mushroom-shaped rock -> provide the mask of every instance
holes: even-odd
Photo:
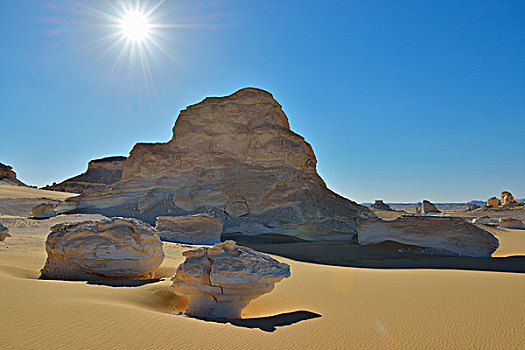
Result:
[[[41,278],[46,279],[79,280],[128,279],[145,279],[154,278],[157,269],[164,259],[162,244],[154,228],[136,219],[124,218],[112,218],[99,221],[87,221],[76,223],[66,223],[53,226],[46,242],[47,260],[44,267],[41,271]]]
[[[516,228],[521,229],[525,228],[525,226],[521,220],[512,218],[510,217],[503,217],[499,219],[499,227],[510,228]]]
[[[223,228],[223,224],[221,220],[208,214],[195,214],[197,215],[181,216],[167,216],[157,217],[156,228],[159,232],[160,238],[165,241],[185,243],[196,244],[212,244],[219,243],[221,239],[221,235]]]
[[[8,228],[0,224],[0,241],[4,241],[7,237],[11,237],[11,236],[8,231]]]
[[[371,208],[374,210],[380,210],[389,211],[393,211],[393,209],[389,206],[382,201],[384,200],[375,200],[375,203],[371,205]]]
[[[176,294],[188,297],[188,303],[185,313],[191,316],[215,319],[219,318],[234,319],[240,318],[242,309],[252,300],[271,291],[276,283],[290,276],[290,266],[268,256],[245,247],[239,246],[233,241],[227,241],[211,247],[204,247],[184,252],[185,262],[181,264],[172,280],[172,287]]]
[[[49,218],[55,216],[57,214],[55,210],[55,204],[49,203],[43,203],[38,205],[32,209],[32,217],[35,218]]]
[[[518,204],[515,200],[513,195],[509,192],[507,191],[503,191],[501,194],[501,205],[504,206],[514,205]]]
[[[359,244],[364,245],[376,244],[387,241],[393,241],[403,244],[429,248],[431,254],[442,255],[456,254],[461,256],[488,257],[498,248],[499,242],[492,234],[460,218],[454,217],[436,217],[404,216],[392,221],[383,221],[379,219],[371,219],[359,226],[358,236]]]
[[[499,199],[496,197],[492,197],[487,200],[487,206],[490,207],[498,207],[500,203]]]
[[[434,204],[427,200],[423,200],[421,207],[421,213],[425,214],[430,213],[441,213]]]

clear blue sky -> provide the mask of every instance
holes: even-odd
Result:
[[[183,24],[163,31],[168,38],[159,41],[172,58],[157,50],[149,61],[154,91],[145,88],[136,65],[131,64],[115,72],[116,51],[99,58],[110,43],[88,44],[112,31],[87,9],[108,11],[107,1],[3,1],[0,16],[1,71],[0,96],[0,162],[12,165],[22,181],[40,186],[85,172],[89,159],[114,155],[127,155],[136,142],[163,142],[171,139],[171,130],[179,110],[208,96],[226,95],[242,87],[253,86],[269,90],[283,106],[293,130],[304,136],[312,145],[318,160],[318,170],[331,189],[359,202],[381,199],[398,202],[428,199],[439,202],[486,199],[505,189],[525,198],[525,1],[421,1],[340,1],[272,0],[166,1],[157,11],[161,23]]]

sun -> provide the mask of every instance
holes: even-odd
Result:
[[[123,14],[120,23],[120,27],[122,35],[127,39],[134,41],[141,41],[146,39],[150,33],[151,25],[147,15],[139,11],[133,10],[135,11],[129,11]]]

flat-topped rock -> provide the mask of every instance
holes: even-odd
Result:
[[[235,234],[290,235],[302,240],[351,239],[355,236],[358,223],[376,215],[368,209],[329,190],[316,171],[316,159],[311,146],[299,135],[290,130],[288,119],[278,102],[268,92],[253,88],[245,88],[225,97],[208,98],[181,111],[173,129],[173,137],[168,143],[140,143],[135,145],[128,158],[124,162],[121,179],[102,191],[86,193],[74,199],[77,212],[85,212],[134,217],[153,224],[158,216],[179,216],[208,213],[223,220],[225,231]],[[246,231],[244,227],[257,227],[257,231]]]
[[[241,318],[242,309],[252,300],[271,291],[276,283],[290,276],[290,267],[264,254],[255,251],[249,248],[236,245],[234,241],[227,241],[214,246],[183,252],[186,259],[178,268],[171,286],[176,294],[186,296],[189,300],[185,311],[187,315],[205,318],[217,318],[236,319]]]
[[[126,279],[145,279],[154,278],[157,270],[164,258],[161,242],[154,228],[136,219],[120,218],[112,218],[99,221],[87,221],[76,223],[66,223],[53,226],[46,242],[47,260],[45,265],[41,271],[41,278],[46,279],[77,280]]]
[[[389,206],[382,201],[384,200],[375,200],[375,203],[371,205],[371,208],[374,210],[380,210],[389,211],[393,211],[393,209]]]
[[[159,232],[161,240],[173,242],[196,244],[215,244],[221,242],[221,235],[223,228],[222,221],[208,214],[194,214],[196,215],[182,216],[178,216],[174,217],[170,216],[163,216],[157,218],[156,228]]]
[[[108,186],[120,180],[122,175],[122,170],[126,157],[120,156],[114,156],[91,160],[88,164],[88,168],[86,172],[64,181],[58,184],[55,183],[45,187],[42,189],[76,193],[83,193],[103,190]]]
[[[434,204],[427,200],[423,200],[422,204],[421,205],[421,210],[420,212],[424,214],[434,214],[441,213],[441,212]]]
[[[359,226],[358,243],[364,245],[377,244],[382,242],[391,241],[430,249],[430,254],[442,255],[453,254],[476,257],[489,257],[499,246],[498,240],[490,233],[460,218],[452,217],[432,217],[404,216],[392,221],[383,221],[379,219],[371,219]]]
[[[11,236],[7,227],[6,227],[1,224],[0,225],[0,241],[4,241],[6,238],[11,237]]]

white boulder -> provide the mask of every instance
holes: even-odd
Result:
[[[195,244],[214,244],[220,242],[223,229],[223,224],[221,220],[213,216],[206,214],[197,214],[186,216],[165,216],[157,217],[156,228],[159,232],[160,238],[165,241]]]

